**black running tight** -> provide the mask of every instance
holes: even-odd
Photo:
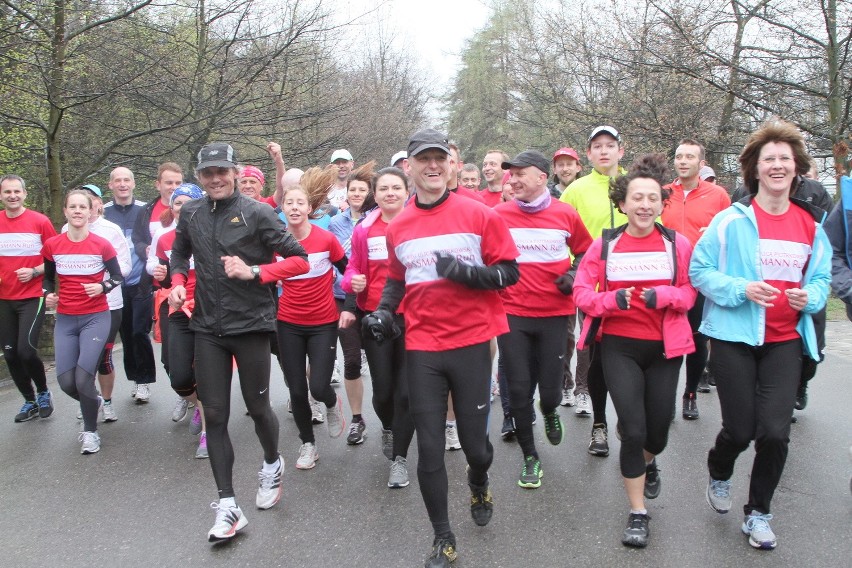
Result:
[[[38,340],[45,313],[44,301],[42,297],[22,300],[0,300],[0,344],[3,348],[4,357],[15,385],[26,401],[35,401],[35,391],[42,392],[47,390],[46,377],[43,364],[38,353]]]

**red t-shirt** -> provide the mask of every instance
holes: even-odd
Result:
[[[801,287],[804,273],[811,253],[816,231],[814,218],[799,206],[791,205],[786,213],[778,215],[772,215],[761,209],[757,202],[752,199],[752,206],[757,221],[759,237],[761,269],[764,282],[780,290],[778,297],[773,302],[774,306],[766,309],[765,343],[785,341],[800,338],[795,328],[800,314],[791,307],[784,292],[788,289]]]
[[[114,248],[107,240],[90,232],[86,238],[79,242],[72,242],[66,233],[50,238],[44,245],[42,252],[44,259],[55,262],[59,285],[59,303],[56,312],[66,315],[83,315],[109,310],[106,294],[99,294],[91,298],[86,295],[83,284],[104,282],[105,262],[117,256]]]
[[[661,285],[670,285],[674,276],[671,255],[666,252],[662,236],[659,231],[653,230],[648,236],[637,238],[624,231],[607,258],[606,265],[607,290],[615,290],[634,287],[629,310],[619,310],[605,317],[601,323],[602,333],[624,337],[658,341],[662,340],[662,310],[647,308],[639,296],[643,289]]]
[[[473,265],[488,266],[517,258],[518,253],[505,222],[488,207],[450,192],[446,201],[430,209],[421,209],[414,203],[409,204],[388,226],[387,235],[390,278],[405,282],[406,288],[401,310],[404,314],[406,326],[406,348],[410,350],[441,351],[456,349],[484,342],[509,330],[502,302],[496,290],[475,290],[437,275],[435,251],[442,251],[453,254],[462,262]]]
[[[485,203],[479,192],[471,190],[464,186],[460,185],[453,189],[449,190],[460,196],[467,197],[481,203]]]
[[[493,208],[503,202],[502,199],[502,191],[492,192],[486,187],[485,189],[479,191],[478,193],[481,198],[486,205]]]
[[[592,239],[575,209],[570,205],[551,198],[551,203],[546,209],[532,214],[523,212],[513,200],[493,208],[508,224],[511,234],[520,255],[517,259],[520,269],[520,280],[514,285],[503,290],[501,294],[506,312],[512,315],[526,317],[548,317],[568,315],[575,313],[574,296],[562,294],[555,285],[555,280],[569,270],[572,264],[572,255],[583,254],[592,243]]]
[[[176,236],[175,230],[173,229],[161,234],[158,240],[155,253],[157,257],[168,265],[171,257],[173,244]],[[185,285],[186,295],[186,301],[194,300],[194,291],[196,283],[196,276],[194,268],[194,257],[190,255],[189,264],[189,269]]]
[[[21,283],[14,271],[21,268],[33,268],[43,263],[41,251],[45,242],[57,234],[50,220],[44,215],[28,209],[16,217],[10,219],[5,212],[0,212],[0,300],[21,300],[42,297],[42,277],[33,278],[29,282]]]
[[[367,293],[365,307],[366,312],[374,311],[378,306],[388,274],[388,250],[386,236],[388,224],[379,216],[367,230],[367,249],[368,253],[367,264]]]
[[[310,233],[305,239],[299,241],[308,255],[309,271],[305,274],[288,278],[284,281],[280,298],[277,319],[289,323],[308,326],[329,324],[338,320],[338,314],[332,288],[334,278],[333,263],[345,257],[344,251],[334,234],[319,227],[312,225]]]
[[[271,206],[272,207],[276,209],[277,205],[275,201],[274,196],[270,196],[266,197],[261,196],[258,200],[259,202],[264,203]]]
[[[158,199],[152,209],[149,221],[149,230],[152,240],[156,233],[163,225],[160,220],[160,218],[164,210],[165,210],[169,207],[163,204],[161,200]]]

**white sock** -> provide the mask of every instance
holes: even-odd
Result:
[[[235,508],[237,507],[234,496],[229,498],[221,498],[219,501],[219,508]]]
[[[647,515],[647,509],[643,509],[637,510],[631,509],[630,512],[632,514],[636,514]]]
[[[271,464],[264,462],[261,470],[265,473],[275,473],[278,468],[278,464],[279,460],[277,459]]]
[[[446,423],[447,426],[451,426],[455,427],[456,425],[456,421],[454,420],[447,420]]]

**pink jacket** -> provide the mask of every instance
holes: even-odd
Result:
[[[663,336],[665,357],[669,359],[691,353],[695,351],[692,331],[686,314],[694,304],[697,293],[690,283],[688,272],[692,248],[687,238],[669,229],[656,225],[663,235],[667,251],[675,250],[676,275],[674,285],[655,286],[657,308],[663,310]],[[606,260],[601,254],[604,241],[612,247],[623,229],[619,228],[605,230],[602,237],[595,240],[582,259],[574,284],[574,302],[586,315],[577,348],[585,348],[594,340],[600,340],[600,319],[618,310],[615,291],[608,290],[605,279],[606,271]],[[588,337],[593,332],[596,337]]]
[[[367,231],[381,215],[381,211],[377,208],[370,212],[354,227],[351,239],[351,250],[350,257],[341,282],[342,289],[347,293],[353,293],[351,282],[353,276],[361,274],[368,275],[368,254]],[[356,303],[359,308],[364,310],[367,297],[367,289],[356,295]]]

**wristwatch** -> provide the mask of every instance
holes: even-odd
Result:
[[[259,279],[261,274],[261,270],[259,266],[258,265],[254,265],[250,267],[252,274],[254,277],[254,279]]]

